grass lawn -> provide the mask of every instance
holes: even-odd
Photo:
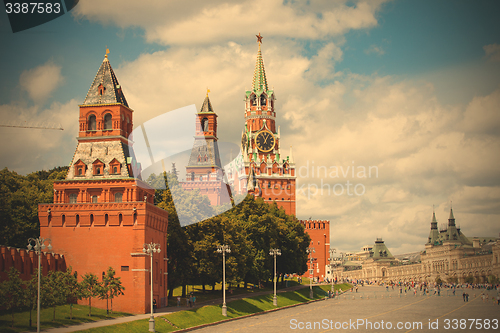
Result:
[[[73,319],[70,320],[70,305],[56,306],[56,319],[53,323],[53,308],[42,309],[40,318],[41,330],[56,327],[75,325],[81,323],[90,322],[130,315],[125,313],[115,312],[106,317],[106,310],[96,308],[92,308],[92,316],[88,317],[88,306],[82,305],[73,305]],[[11,328],[12,318],[11,313],[6,311],[0,311],[0,332],[5,333],[17,332],[36,331],[37,319],[37,312],[35,310],[31,312],[32,324],[31,329],[29,326],[29,319],[30,315],[28,311],[14,313],[14,328]]]
[[[273,294],[268,294],[248,298],[240,299],[227,303],[227,317],[222,316],[221,311],[221,305],[212,305],[190,310],[179,311],[171,314],[156,318],[155,328],[156,332],[170,332],[186,328],[219,321],[229,318],[233,318],[268,310],[276,308],[272,304]],[[92,333],[105,332],[144,332],[148,327],[148,319],[145,319],[122,324],[79,331]],[[278,294],[278,307],[281,307],[309,301],[309,288],[305,287],[297,291],[292,291]],[[315,292],[314,297],[316,299],[323,298],[326,291],[330,290],[331,285],[323,285],[318,287],[313,288]],[[346,290],[350,288],[350,284],[337,284],[336,289]]]
[[[213,292],[211,286],[206,286],[205,293],[203,293],[202,285],[188,285],[186,289],[187,294],[193,293],[196,297],[196,302],[202,302],[210,300],[215,299],[221,298],[222,288],[222,283],[215,284],[215,289]],[[233,292],[232,295],[239,295],[244,294],[249,296],[247,297],[251,297],[252,293],[264,291],[273,291],[273,285],[266,286],[260,289],[258,288],[254,288],[250,289],[250,287],[244,288],[242,283],[240,286],[233,286],[232,289]],[[178,287],[174,289],[172,299],[169,300],[169,306],[176,306],[177,302],[176,298],[182,295],[182,287]],[[293,286],[298,285],[298,282],[290,279],[287,279],[289,287]],[[277,282],[277,290],[284,288],[286,286],[284,282],[283,287],[280,286],[280,282]],[[183,298],[181,304],[184,305],[186,300]],[[227,291],[226,294],[228,296],[230,295]],[[228,286],[226,283],[226,289]]]

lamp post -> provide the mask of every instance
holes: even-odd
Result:
[[[276,276],[276,258],[277,254],[279,257],[281,254],[281,250],[276,248],[271,248],[269,254],[273,256],[274,256],[274,288],[273,305],[275,306],[279,305],[277,303],[276,284],[277,281]]]
[[[155,243],[151,242],[150,244],[144,244],[143,247],[143,252],[148,254],[150,257],[150,270],[151,288],[151,292],[150,290],[151,295],[150,299],[151,305],[151,313],[149,323],[149,331],[151,332],[155,332],[155,322],[153,312],[153,288],[154,284],[153,279],[153,253],[161,253],[160,244]]]
[[[231,251],[229,245],[219,245],[217,249],[218,254],[219,253],[222,253],[223,257],[223,289],[223,297],[222,314],[223,316],[227,316],[227,311],[225,295],[225,253],[230,253]]]
[[[335,252],[336,254],[336,249],[334,248],[330,248],[329,250],[330,256],[329,260],[330,262],[329,266],[330,264],[331,278],[331,282],[332,286],[331,287],[331,291],[334,292],[333,272],[334,262],[333,264],[334,258],[333,256]]]
[[[312,253],[315,253],[315,248],[313,247],[308,247],[306,250],[306,251],[310,256],[310,292],[310,296],[311,300],[313,298],[312,281],[314,271],[313,264],[314,258],[312,257]]]
[[[34,249],[36,254],[38,255],[38,285],[37,308],[37,333],[41,332],[40,331],[40,291],[41,269],[41,252],[45,247],[45,242],[48,242],[47,250],[48,248],[49,252],[52,248],[50,239],[45,239],[41,237],[37,238],[29,238],[28,241],[28,247],[27,245],[28,250]],[[33,247],[31,244],[33,241],[35,244]]]

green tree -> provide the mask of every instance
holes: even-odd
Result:
[[[81,286],[78,282],[77,272],[72,273],[72,268],[69,266],[64,274],[64,283],[66,287],[67,299],[70,303],[70,319],[72,319],[73,309],[73,303],[82,298]]]
[[[68,167],[59,167],[48,171],[39,171],[23,176],[7,169],[0,170],[0,244],[21,248],[25,247],[26,239],[31,237],[35,238],[39,236],[38,203],[53,203],[53,184],[54,180],[64,179],[67,171]]]
[[[56,306],[64,304],[67,302],[68,289],[65,280],[65,273],[60,271],[50,271],[47,277],[43,278],[43,283],[41,299],[42,305],[45,307],[53,307],[53,317],[52,321],[55,321],[56,317]]]
[[[83,276],[82,277],[83,279],[80,285],[81,286],[82,298],[88,298],[89,304],[89,316],[91,316],[91,299],[94,297],[98,297],[100,293],[101,285],[96,275],[91,273],[87,273]]]
[[[2,283],[2,299],[2,305],[7,311],[11,311],[12,319],[12,328],[14,328],[14,312],[19,310],[23,307],[24,303],[25,295],[24,290],[22,287],[23,282],[19,276],[19,272],[12,266],[8,272],[8,280],[3,282]]]
[[[38,294],[38,270],[36,270],[32,275],[30,280],[24,282],[25,290],[25,298],[24,300],[25,306],[29,308],[29,327],[32,327],[32,310],[36,310],[37,306]]]
[[[111,300],[111,313],[112,311],[112,304],[113,298],[117,297],[120,295],[124,295],[125,288],[122,286],[120,277],[116,277],[116,271],[111,267],[109,267],[106,273],[103,277],[101,285],[101,291],[99,297],[101,299],[106,299],[107,310],[107,314],[109,314],[108,300]]]

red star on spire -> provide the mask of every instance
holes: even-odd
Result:
[[[258,40],[258,43],[261,44],[262,42],[263,36],[260,35],[260,31],[258,36],[257,34],[256,36]]]

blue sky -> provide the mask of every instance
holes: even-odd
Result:
[[[9,143],[0,149],[2,166],[23,174],[69,163],[76,145],[78,106],[83,100],[108,47],[110,60],[134,113],[134,127],[164,112],[192,104],[200,107],[208,86],[213,106],[219,116],[219,140],[238,143],[243,125],[243,93],[251,84],[257,48],[255,35],[260,32],[264,37],[262,48],[268,81],[277,93],[278,122],[283,137],[282,148],[286,153],[292,144],[297,166],[378,167],[379,177],[362,179],[322,179],[310,176],[298,178],[298,184],[310,189],[325,184],[332,186],[349,181],[362,184],[366,190],[364,195],[356,196],[298,192],[298,218],[328,219],[332,221],[332,245],[345,250],[356,250],[382,236],[393,253],[419,250],[427,237],[434,203],[439,223],[446,221],[452,199],[457,220],[467,236],[499,236],[500,182],[498,163],[500,120],[500,4],[496,1],[312,1],[308,2],[244,1],[188,1],[182,2],[92,1],[80,2],[70,13],[43,25],[18,33],[12,34],[5,12],[0,13],[0,113],[3,122],[42,121],[62,124],[65,131],[49,131],[0,128],[0,138]],[[352,236],[352,227],[364,230]]]

